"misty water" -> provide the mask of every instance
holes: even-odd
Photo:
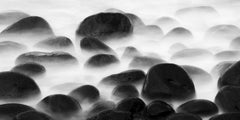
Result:
[[[210,73],[213,67],[221,61],[227,60],[225,59],[216,59],[213,55],[221,51],[227,50],[231,50],[230,45],[232,35],[228,35],[219,41],[214,38],[206,37],[207,30],[211,27],[216,25],[225,24],[235,25],[240,27],[240,21],[239,10],[240,2],[237,0],[130,0],[48,0],[0,0],[0,12],[16,11],[20,11],[28,14],[32,16],[41,16],[49,23],[56,35],[66,36],[73,41],[75,50],[69,52],[78,59],[79,65],[69,68],[58,66],[57,68],[53,67],[47,67],[47,71],[45,75],[34,79],[40,87],[42,94],[40,99],[28,101],[21,101],[21,103],[34,106],[43,98],[48,95],[55,94],[67,94],[73,89],[82,85],[89,84],[96,86],[99,88],[102,99],[112,100],[116,102],[120,101],[115,99],[110,95],[113,88],[99,85],[100,80],[104,77],[112,74],[121,72],[130,69],[128,66],[130,60],[121,58],[125,46],[134,46],[145,55],[150,55],[161,58],[170,63],[175,63],[181,65],[192,65],[201,68]],[[109,8],[113,8],[121,10],[128,13],[132,13],[140,17],[146,25],[159,25],[160,23],[156,21],[162,17],[171,17],[177,21],[175,24],[161,28],[163,32],[163,35],[140,33],[136,32],[131,36],[119,41],[115,40],[105,43],[115,50],[117,57],[121,60],[120,65],[109,68],[105,68],[97,70],[87,69],[83,66],[89,57],[89,55],[81,51],[79,45],[76,41],[75,32],[82,20],[87,17],[96,13],[103,12]],[[200,48],[210,51],[210,56],[199,56],[193,59],[172,59],[173,51],[169,50],[171,45],[175,43],[182,43],[188,48]],[[212,81],[195,84],[196,90],[196,99],[207,99],[213,101],[217,92],[217,84],[218,76],[212,75]],[[183,27],[189,30],[193,36],[190,40],[185,41],[173,36],[170,40],[163,40],[167,39],[165,35],[172,29],[176,27]],[[5,54],[1,58],[0,71],[6,71],[11,70],[15,65],[15,60],[22,52],[13,55]],[[176,12],[180,9],[200,6],[209,6],[215,9],[215,12],[211,13],[203,13],[196,11],[187,15],[180,15]],[[31,41],[28,43],[20,43],[28,46],[28,51],[50,51],[33,47]],[[13,23],[0,24],[0,30],[4,29]],[[83,110],[87,110],[91,105],[87,104],[83,105],[82,104]],[[174,109],[181,103],[173,103]],[[6,103],[9,101],[1,101],[1,103]],[[229,59],[230,60],[238,60],[237,58]],[[141,91],[141,87],[138,87],[139,91]],[[146,72],[147,72],[147,69],[142,69]],[[197,80],[202,78],[193,78]],[[172,46],[172,50],[176,49]]]

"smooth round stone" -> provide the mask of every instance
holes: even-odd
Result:
[[[191,114],[187,113],[176,113],[171,115],[165,120],[202,120],[202,118],[196,115]]]
[[[27,46],[24,45],[16,42],[10,41],[2,41],[4,42],[0,42],[0,54],[6,55],[13,54],[18,54],[27,50]]]
[[[206,83],[211,81],[212,79],[211,75],[209,73],[202,69],[194,66],[188,65],[182,65],[183,68],[188,74],[192,79],[195,84],[198,85],[201,83]]]
[[[169,43],[174,42],[182,42],[191,41],[192,38],[193,40],[193,36],[191,32],[191,31],[188,30],[188,29],[181,27],[177,27],[175,28],[170,31],[164,36],[162,40],[166,42],[171,42]]]
[[[16,22],[24,18],[28,17],[30,16],[26,13],[19,11],[4,11],[6,12],[1,12],[0,15],[0,24],[11,24]]]
[[[104,43],[96,38],[90,37],[87,37],[83,38],[80,42],[80,46],[82,50],[87,52],[102,53],[114,53],[112,49]]]
[[[54,52],[41,52],[35,51],[33,52],[29,52],[22,54],[16,58],[16,64],[23,64],[31,62],[37,63],[45,66],[46,68],[48,65],[53,66],[61,66],[61,67],[69,65],[74,65],[78,64],[78,63],[77,59],[73,56],[66,52],[62,52],[58,51]]]
[[[147,120],[164,120],[169,116],[175,113],[174,109],[168,104],[167,103],[160,100],[155,100],[153,101],[147,105],[143,113],[144,118]]]
[[[120,13],[97,13],[99,14],[92,15],[84,19],[81,23],[76,32],[77,37],[78,36],[85,37],[94,37],[102,41],[104,41],[113,38],[120,38],[128,36],[133,33],[133,27],[128,17]]]
[[[138,56],[142,55],[141,54],[137,48],[130,46],[128,47],[126,47],[122,55],[122,58],[132,58]]]
[[[234,49],[238,49],[236,50],[240,49],[240,37],[236,37],[238,38],[235,38],[231,41],[230,46],[230,48]]]
[[[240,51],[236,51],[226,50],[228,51],[223,51],[216,54],[215,53],[215,58],[218,60],[223,60],[228,61],[239,60],[240,55]]]
[[[144,26],[144,23],[141,19],[141,18],[136,15],[132,13],[125,13],[124,15],[128,17],[134,27],[135,29],[135,27]]]
[[[60,94],[55,94],[46,97],[40,101],[37,105],[38,108],[45,113],[50,114],[52,117],[57,118],[68,117],[66,118],[71,117],[77,114],[81,111],[81,107],[77,100],[69,96]]]
[[[227,112],[239,112],[240,110],[240,87],[232,86],[225,86],[227,87],[222,87],[218,93],[217,94],[215,98],[215,102],[222,111]]]
[[[12,101],[18,100],[34,98],[40,95],[40,90],[38,86],[35,82],[34,80],[29,77],[19,73],[11,72],[0,72],[0,100],[14,100]]]
[[[74,47],[72,42],[68,37],[62,36],[55,36],[57,37],[52,37],[41,41],[34,45],[36,46],[34,47],[46,49],[54,51],[69,50],[73,49]]]
[[[173,44],[169,47],[169,53],[173,54],[183,50],[188,48],[183,44],[181,43],[175,43]]]
[[[11,71],[23,74],[30,77],[34,77],[42,75],[46,73],[46,71],[45,67],[40,64],[36,63],[24,63],[26,64],[21,64],[14,67],[14,69],[13,67]]]
[[[110,101],[97,101],[97,102],[93,104],[89,110],[88,115],[90,117],[94,116],[101,112],[109,110],[111,110],[115,109],[116,106],[114,102]]]
[[[97,101],[100,97],[100,94],[97,88],[91,85],[84,85],[82,86],[81,86],[73,90],[69,93],[69,97],[70,96],[76,99],[80,103],[87,101],[85,102],[91,102],[89,103]]]
[[[147,56],[137,56],[133,58],[129,64],[129,67],[132,68],[137,68],[141,69],[142,68],[147,69],[157,64],[161,63],[165,63],[165,60],[161,59],[162,58],[158,58]]]
[[[146,26],[142,26],[138,28],[134,31],[136,34],[145,35],[151,35],[151,37],[158,36],[156,37],[160,37],[163,36],[163,32],[161,28],[156,25],[144,25]]]
[[[192,80],[185,70],[179,66],[175,64],[167,63],[162,63],[164,64],[159,64],[154,66],[150,68],[148,72],[143,86],[142,93],[143,96],[148,99],[155,99],[160,98],[158,99],[177,100],[182,100],[194,97],[195,95],[195,88]]]
[[[129,84],[141,84],[145,78],[145,73],[141,70],[135,69],[130,70],[125,71],[115,74],[109,75],[111,76],[104,77],[101,81],[101,83],[106,84],[114,85]]]
[[[240,118],[240,113],[226,113],[222,114],[214,116],[208,120],[239,120]]]
[[[89,58],[85,64],[85,67],[94,68],[100,68],[109,66],[119,64],[120,60],[119,62],[118,58],[113,55],[109,54],[99,54],[95,55]]]
[[[14,120],[53,120],[51,117],[46,114],[40,112],[34,111],[26,111],[28,112],[24,112],[19,114],[15,116]]]
[[[164,16],[159,18],[158,18],[155,23],[157,25],[161,28],[162,28],[164,32],[167,32],[172,29],[179,26],[180,24],[177,20],[171,17]]]
[[[240,34],[240,30],[237,26],[233,25],[225,24],[220,24],[222,25],[217,25],[212,27],[208,29],[205,35],[205,38],[208,39],[209,39],[215,42],[219,42],[220,39],[221,42],[226,41],[227,41],[229,44],[231,39],[232,40],[239,36]]]
[[[184,49],[173,54],[171,57],[172,60],[197,60],[201,59],[205,60],[204,59],[212,57],[212,53],[210,51],[203,49],[194,48],[190,48],[188,49]]]
[[[126,84],[127,85],[119,85],[114,88],[112,92],[112,94],[114,97],[122,99],[134,97],[139,97],[139,93],[135,86]]]
[[[240,61],[239,61],[235,63],[228,68],[220,77],[218,81],[218,87],[220,88],[226,86],[240,86]]]
[[[211,71],[212,74],[218,77],[223,75],[228,68],[236,62],[237,61],[223,61],[214,66],[212,70]]]
[[[15,103],[8,103],[6,104],[1,104],[0,107],[0,119],[3,120],[14,120],[14,117],[19,114],[22,113],[26,112],[27,111],[32,111],[35,109],[31,107],[26,105]]]
[[[28,42],[35,43],[43,39],[45,39],[54,36],[54,34],[51,27],[50,26],[47,21],[40,17],[36,16],[31,16],[22,19],[15,23],[9,26],[0,33],[0,35],[1,39],[5,41],[8,40],[21,42],[25,42],[30,43]]]
[[[127,98],[122,100],[118,103],[116,109],[114,110],[121,111],[130,112],[133,117],[135,118],[140,117],[142,113],[145,108],[146,104],[145,105],[144,101],[139,98],[138,98],[132,97],[134,98]]]
[[[201,99],[197,99],[195,100],[191,100],[187,102],[184,103],[177,108],[177,110],[178,112],[189,113],[205,117],[208,116],[214,115],[214,114],[218,113],[218,108],[215,103],[212,102],[208,100]]]
[[[112,110],[109,110],[101,112],[100,113],[92,117],[85,119],[88,120],[116,120],[114,119],[119,120],[132,120],[131,115],[129,112],[116,111]]]

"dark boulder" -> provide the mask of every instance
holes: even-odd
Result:
[[[54,120],[48,115],[40,112],[34,111],[26,111],[28,112],[24,112],[19,114],[15,116],[14,120]]]
[[[24,63],[26,64],[21,64],[14,67],[14,69],[13,67],[11,71],[23,74],[30,77],[34,77],[39,76],[45,74],[46,70],[45,67],[37,63]]]
[[[121,99],[129,98],[134,97],[139,97],[139,93],[135,86],[128,84],[124,84],[122,85],[118,85],[113,89],[112,94],[114,97]]]
[[[113,55],[109,54],[98,54],[96,55],[95,55],[90,58],[89,58],[85,64],[86,67],[93,68],[100,68],[109,66],[119,64],[120,61]]]

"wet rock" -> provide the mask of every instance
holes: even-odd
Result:
[[[132,120],[132,119],[129,112],[123,112],[119,111],[107,110],[109,111],[104,111],[99,113],[98,115],[88,118],[87,120]]]
[[[49,64],[49,66],[53,66],[57,67],[57,66],[61,67],[70,65],[74,65],[78,64],[78,62],[76,58],[68,53],[64,52],[56,51],[58,52],[42,52],[35,51],[31,52],[28,52],[23,54],[19,56],[18,56],[15,63],[18,64],[22,64],[32,62],[40,64],[45,66],[46,68]]]
[[[86,102],[84,101],[89,102],[94,102],[98,100],[100,96],[100,94],[97,88],[91,85],[85,85],[81,86],[73,90],[69,93],[69,96],[71,96],[77,100],[80,102],[78,103]]]
[[[202,120],[200,116],[199,118],[199,116],[187,113],[176,113],[171,115],[165,120]]]
[[[193,60],[206,59],[212,57],[212,53],[207,50],[203,49],[193,48],[189,49],[184,49],[173,54],[171,58],[173,60]]]
[[[45,74],[46,70],[45,67],[37,63],[24,63],[26,64],[21,64],[14,67],[14,69],[13,67],[11,71],[23,74],[30,77],[35,77],[40,76],[44,74]]]
[[[36,45],[35,43],[35,47],[40,48],[51,50],[55,51],[68,50],[73,50],[73,46],[74,47],[72,42],[68,37],[62,36],[55,36],[57,37],[52,37],[39,42]]]
[[[214,114],[218,113],[218,108],[215,103],[212,102],[208,100],[200,99],[196,99],[198,100],[191,100],[185,103],[184,103],[177,108],[177,110],[178,112],[189,113],[205,117],[208,116],[214,115]]]
[[[115,87],[112,93],[113,96],[117,98],[123,99],[133,97],[138,97],[139,95],[139,93],[135,86],[126,84],[127,85],[119,85]]]
[[[144,101],[139,98],[126,98],[128,99],[123,99],[123,100],[119,102],[116,108],[117,112],[118,111],[130,112],[132,117],[135,118],[141,117],[142,113],[145,108],[146,105],[145,105]]]
[[[214,66],[212,70],[211,69],[211,73],[217,77],[222,76],[227,69],[237,61],[223,61]]]
[[[240,118],[240,113],[226,113],[222,114],[214,116],[208,120],[239,120]]]
[[[80,43],[80,46],[82,50],[88,52],[103,53],[114,53],[112,49],[108,46],[99,40],[95,38],[91,37],[86,37],[82,39]]]
[[[239,107],[240,95],[240,87],[232,86],[225,86],[227,87],[222,87],[220,90],[217,94],[215,98],[215,102],[222,111],[227,112],[238,112],[240,111]]]
[[[32,111],[35,109],[31,107],[26,105],[15,103],[9,103],[7,104],[1,104],[0,107],[0,119],[3,120],[13,120],[15,116],[21,113],[23,113],[27,111]]]
[[[50,26],[47,22],[47,21],[40,17],[36,16],[31,16],[22,19],[15,23],[11,25],[5,29],[0,33],[0,38],[5,41],[9,41],[8,40],[20,42],[33,43],[33,44],[43,39],[54,36],[54,34],[51,27]]]
[[[122,58],[132,58],[138,56],[142,55],[141,54],[137,49],[137,48],[130,46],[128,47],[126,47],[123,53]]]
[[[0,24],[11,24],[16,22],[24,18],[29,17],[29,15],[23,12],[19,11],[8,11],[0,13]]]
[[[113,38],[120,38],[125,37],[129,35],[133,32],[133,27],[130,20],[124,15],[120,13],[97,13],[99,14],[92,15],[84,19],[80,25],[76,32],[77,36],[86,37],[94,37],[102,41]]]
[[[102,79],[101,83],[106,84],[116,85],[127,84],[137,84],[142,83],[145,78],[145,73],[141,70],[134,69],[125,71],[115,74],[113,74]]]
[[[14,54],[18,54],[23,52],[27,50],[27,47],[24,45],[16,42],[8,41],[2,41],[4,42],[0,42],[0,54],[5,55]]]
[[[42,111],[47,114],[50,114],[54,119],[57,118],[67,118],[72,117],[77,114],[77,113],[81,111],[81,107],[77,100],[69,96],[59,94],[55,94],[46,97],[40,101],[37,105],[38,108]]]
[[[95,103],[94,103],[89,110],[88,115],[90,117],[94,116],[101,112],[109,110],[111,110],[115,109],[116,106],[114,102],[110,101],[99,101]]]
[[[143,114],[145,119],[148,120],[164,120],[169,116],[175,113],[174,109],[168,104],[167,103],[160,100],[155,100],[153,101],[147,105],[145,109]]]
[[[124,15],[128,17],[135,29],[135,27],[145,26],[144,25],[144,23],[141,19],[141,18],[136,15],[132,13],[125,13]]]
[[[188,30],[188,29],[181,27],[177,27],[175,28],[170,31],[164,36],[162,40],[165,42],[170,42],[168,43],[177,42],[184,42],[188,41],[188,42],[192,40],[193,39],[193,35],[192,35],[191,31]]]
[[[34,80],[22,74],[13,72],[0,72],[0,99],[3,100],[17,100],[28,99],[36,97],[40,95],[40,90],[38,86],[34,81]]]
[[[239,61],[235,63],[224,72],[220,77],[218,81],[218,87],[220,88],[226,86],[240,86],[240,72],[239,74],[240,70],[240,61]]]
[[[236,37],[238,38],[235,38],[231,41],[230,46],[230,48],[235,49],[240,49],[240,37]]]
[[[147,56],[136,56],[136,58],[135,56],[129,64],[129,67],[132,68],[142,68],[147,69],[155,65],[160,63],[164,63],[165,61],[163,59]]]
[[[167,63],[162,63],[164,64],[159,64],[152,67],[150,69],[147,74],[146,79],[143,86],[142,93],[143,96],[148,99],[158,99],[156,98],[171,100],[182,100],[193,97],[195,94],[195,88],[191,78],[190,77],[184,69],[179,66],[175,64]]]
[[[202,69],[194,66],[186,65],[182,65],[183,68],[188,74],[192,79],[195,84],[198,85],[201,83],[207,83],[211,81],[212,79],[211,75],[209,73]]]
[[[228,51],[223,51],[216,54],[215,53],[215,58],[218,60],[222,60],[229,61],[238,60],[240,56],[240,51],[234,51],[226,50]]]
[[[53,120],[51,117],[46,114],[40,112],[34,111],[29,111],[21,113],[16,116],[15,116],[14,120]]]
[[[88,59],[86,63],[85,62],[85,67],[96,68],[98,68],[107,67],[107,66],[119,64],[120,61],[113,55],[109,54],[99,54],[95,55]]]
[[[155,24],[159,26],[159,27],[163,29],[164,32],[167,32],[172,29],[179,26],[180,24],[176,19],[169,17],[167,17],[163,16],[165,17],[160,17],[160,18],[156,20]]]

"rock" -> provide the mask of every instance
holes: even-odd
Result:
[[[132,68],[142,68],[147,69],[157,64],[161,63],[165,63],[166,62],[162,59],[153,57],[145,56],[136,56],[136,58],[135,56],[129,64],[129,67]]]
[[[208,120],[239,120],[240,118],[240,113],[226,113],[222,114],[214,116]]]
[[[14,120],[53,120],[51,117],[46,114],[40,112],[34,111],[26,111],[28,112],[24,112],[19,114],[15,116]]]
[[[67,37],[63,36],[55,36],[57,37],[52,37],[39,42],[36,45],[35,43],[35,47],[49,50],[56,51],[73,50],[74,48],[72,41]]]
[[[77,36],[86,37],[94,37],[102,41],[104,41],[113,38],[120,38],[128,36],[128,35],[132,34],[133,30],[133,27],[130,20],[124,15],[120,13],[97,13],[99,14],[92,15],[84,19],[78,28],[76,32]]]
[[[0,119],[3,120],[14,120],[14,117],[19,114],[22,113],[26,112],[27,111],[32,111],[35,109],[31,107],[26,105],[15,103],[9,103],[7,104],[1,104],[0,107]]]
[[[88,115],[88,117],[91,117],[97,115],[98,113],[102,113],[101,112],[115,109],[116,106],[114,102],[110,101],[99,101],[95,103],[94,103],[89,110]]]
[[[33,43],[33,44],[43,39],[54,36],[54,34],[51,27],[50,26],[47,22],[47,21],[40,17],[36,16],[31,16],[22,19],[15,23],[9,26],[0,33],[0,38],[5,41],[11,40],[12,41],[20,42]]]
[[[4,55],[9,56],[9,54],[18,54],[23,52],[27,50],[27,47],[24,45],[16,42],[8,41],[2,41],[4,42],[0,42],[0,54]]]
[[[156,20],[155,24],[159,26],[159,27],[163,29],[164,32],[167,32],[172,29],[179,26],[181,24],[175,19],[170,17],[164,16],[165,17],[161,17]]]
[[[19,11],[7,11],[0,13],[0,24],[11,24],[16,22],[24,18],[29,17],[29,15],[23,12]]]
[[[87,52],[102,53],[114,53],[114,51],[108,46],[99,40],[95,38],[91,37],[86,37],[82,39],[80,43],[80,46],[82,50]]]
[[[164,64],[159,64],[154,66],[150,68],[147,74],[146,79],[143,86],[142,93],[143,96],[148,99],[156,99],[158,98],[170,100],[182,100],[193,97],[195,94],[195,88],[193,83],[192,80],[184,69],[179,66],[175,64],[167,63],[162,63]]]
[[[199,118],[199,116],[187,113],[176,113],[171,115],[165,120],[202,120],[200,116]]]
[[[215,53],[215,58],[218,60],[231,61],[238,60],[240,56],[240,51],[234,51],[226,50],[228,51],[223,51],[216,54]]]
[[[240,86],[240,63],[239,61],[235,63],[224,72],[220,77],[218,81],[218,87],[220,88],[226,86]]]
[[[238,112],[240,111],[239,107],[240,95],[240,87],[232,86],[225,86],[227,87],[222,87],[220,90],[217,94],[215,98],[215,102],[218,106],[223,112]]]
[[[193,35],[192,35],[191,31],[188,30],[188,29],[181,27],[177,27],[173,29],[166,34],[162,39],[162,41],[170,43],[177,42],[188,42],[192,40],[193,39]]]
[[[106,84],[114,85],[129,84],[141,84],[145,78],[145,73],[141,70],[135,69],[131,69],[133,70],[129,70],[118,73],[117,74],[113,74],[102,79],[101,82],[101,83]]]
[[[240,37],[236,37],[238,38],[235,38],[231,41],[230,46],[230,48],[239,50],[240,48]]]
[[[73,116],[77,114],[81,111],[81,107],[77,100],[69,96],[60,94],[55,94],[46,97],[40,101],[37,105],[38,108],[42,111],[47,114],[50,114],[54,119],[57,118],[68,118]]]
[[[139,93],[135,86],[126,84],[124,85],[120,85],[116,86],[112,92],[112,94],[114,97],[122,99],[134,97],[139,97]]]
[[[147,120],[164,120],[169,116],[175,113],[174,109],[168,104],[167,103],[160,100],[155,100],[153,101],[147,105],[143,113],[144,118]]]
[[[217,77],[222,76],[227,69],[237,61],[223,61],[214,66],[212,70],[211,71],[212,74]]]
[[[130,112],[132,117],[135,118],[141,117],[142,113],[144,110],[146,105],[143,100],[139,99],[141,98],[136,98],[134,97],[132,98],[127,98],[120,101],[117,106],[116,109],[118,111]]]
[[[109,66],[119,64],[120,61],[113,55],[109,54],[98,54],[96,55],[95,55],[88,59],[86,63],[85,62],[85,67],[96,68],[100,68]]]
[[[118,111],[108,110],[109,111],[104,111],[99,113],[98,115],[88,118],[87,120],[132,120],[130,114],[131,113],[126,112],[122,112]]]
[[[17,57],[16,62],[16,64],[23,64],[31,62],[37,63],[45,66],[45,67],[49,66],[53,66],[57,67],[57,66],[61,67],[65,66],[69,66],[78,64],[78,63],[77,59],[73,56],[66,52],[59,52],[61,51],[53,52],[42,52],[34,51],[32,52],[28,52],[21,55]]]
[[[195,100],[191,100],[187,102],[184,103],[177,108],[177,110],[178,112],[189,113],[197,115],[204,117],[213,115],[218,113],[218,108],[215,103],[212,102],[208,100],[201,99],[197,99]]]
[[[207,83],[211,81],[212,79],[211,74],[210,74],[204,70],[200,68],[194,66],[186,65],[182,65],[183,68],[188,74],[192,79],[195,84],[198,85],[201,83]]]
[[[128,17],[135,29],[135,27],[145,26],[144,25],[144,23],[141,19],[141,18],[136,15],[132,13],[125,13],[124,15]]]
[[[100,94],[97,88],[91,85],[84,85],[82,86],[81,86],[73,90],[69,93],[69,97],[70,96],[76,99],[76,101],[77,99],[79,103],[82,103],[86,101],[87,102],[91,103],[96,101],[100,98]]]
[[[11,72],[0,72],[0,99],[2,100],[11,101],[34,98],[35,97],[39,96],[41,92],[38,86],[34,81],[33,79],[29,78],[29,77],[19,73]]]
[[[14,67],[14,69],[13,67],[11,71],[23,74],[27,76],[32,77],[40,76],[46,73],[46,71],[45,67],[40,64],[36,63],[24,63],[26,64],[21,64]]]
[[[130,47],[126,47],[122,55],[122,58],[132,58],[138,56],[142,55],[141,54],[135,47],[129,46]]]

